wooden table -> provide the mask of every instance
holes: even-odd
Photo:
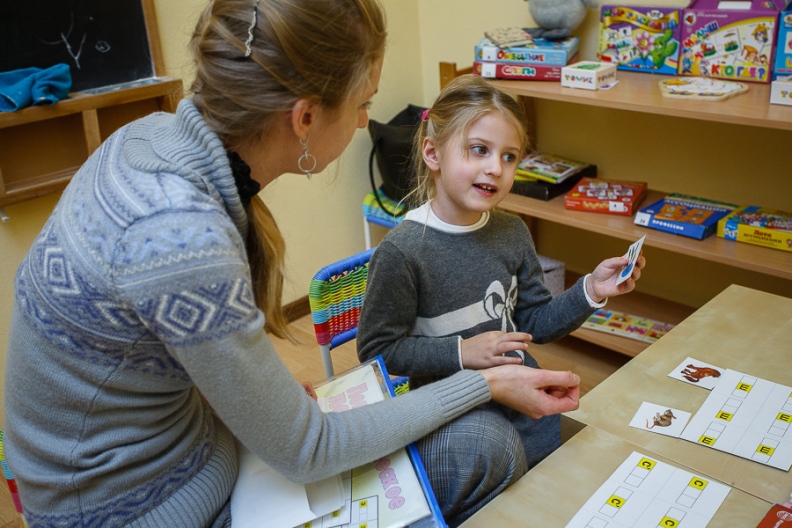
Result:
[[[586,427],[560,448],[463,524],[463,528],[499,528],[522,527],[563,528],[586,502],[634,450],[657,460],[687,470],[684,466],[594,427]],[[755,527],[771,507],[772,504],[733,488],[707,527],[716,528]]]
[[[757,525],[773,504],[786,502],[792,492],[792,477],[790,473],[684,440],[631,428],[628,424],[644,401],[695,413],[709,395],[709,390],[667,377],[687,356],[726,369],[735,370],[784,385],[792,385],[792,299],[732,285],[584,396],[579,409],[563,418],[582,429],[549,457],[465,523],[463,528],[525,526],[564,527],[591,496],[632,452],[636,451],[697,474],[717,480],[733,488],[708,527],[752,527]]]
[[[771,502],[786,502],[792,492],[792,473],[781,470],[684,440],[632,428],[628,424],[644,401],[685,411],[695,414],[709,395],[710,391],[667,377],[679,364],[689,357],[727,369],[735,370],[784,385],[792,385],[792,299],[732,285],[701,308],[666,335],[605,380],[582,398],[580,408],[567,416],[590,426],[594,426],[739,489]]]

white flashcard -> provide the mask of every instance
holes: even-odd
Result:
[[[646,236],[645,235],[635,242],[629,247],[626,255],[629,259],[628,264],[623,267],[617,280],[617,285],[627,280],[631,276],[637,259],[640,254],[641,248]]]
[[[725,369],[688,357],[678,367],[668,374],[669,377],[710,390],[712,390],[719,381],[721,376]]]
[[[634,451],[589,499],[568,524],[565,528],[626,528],[656,526],[683,526],[687,528],[705,528],[731,490],[728,486],[658,461]]]
[[[687,412],[648,402],[643,402],[635,415],[629,424],[632,427],[668,436],[676,437],[680,436],[690,418],[691,414]]]

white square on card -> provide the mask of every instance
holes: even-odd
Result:
[[[676,437],[680,436],[690,418],[691,414],[687,412],[647,402],[643,402],[637,413],[635,415],[629,425],[632,427],[668,436]]]
[[[709,390],[713,389],[720,379],[725,369],[688,357],[667,376],[692,385],[696,385]]]

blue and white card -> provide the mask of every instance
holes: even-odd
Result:
[[[637,241],[630,246],[626,255],[629,259],[628,264],[623,267],[620,273],[616,284],[619,284],[627,280],[631,275],[638,257],[640,254],[643,243],[647,235],[644,235]]]

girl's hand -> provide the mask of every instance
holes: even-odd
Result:
[[[545,416],[574,410],[579,407],[580,387],[580,377],[570,372],[556,371],[529,368],[513,365],[504,365],[482,370],[481,372],[489,384],[493,400],[535,419]]]
[[[532,338],[530,334],[519,332],[506,333],[499,331],[490,331],[462,341],[461,346],[462,363],[464,368],[471,369],[480,369],[509,364],[521,364],[522,360],[518,357],[503,356],[504,353],[519,350],[527,350],[528,344]]]
[[[607,259],[601,263],[596,268],[587,279],[585,284],[586,290],[590,298],[596,302],[601,302],[606,298],[615,296],[630,292],[635,288],[635,282],[640,278],[642,269],[646,263],[644,256],[640,254],[635,263],[631,276],[626,280],[620,284],[616,284],[623,267],[629,263],[629,259],[626,256]]]

